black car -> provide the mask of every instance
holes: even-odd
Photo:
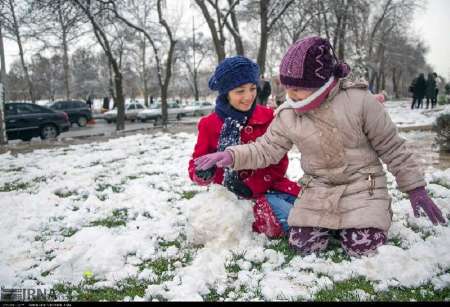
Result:
[[[71,100],[69,101],[58,101],[50,104],[49,107],[54,110],[62,111],[68,114],[71,123],[77,123],[79,127],[84,127],[92,118],[92,111],[86,103],[82,101]]]
[[[46,107],[41,106],[29,103],[5,103],[5,123],[7,136],[9,140],[17,139],[21,139],[25,141],[29,141],[34,137],[39,137],[43,139],[55,138],[62,132],[68,131],[70,126],[68,115],[66,113],[55,111]]]

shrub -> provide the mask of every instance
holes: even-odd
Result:
[[[441,151],[450,152],[450,113],[445,113],[447,114],[441,114],[441,115],[437,117],[435,124],[433,126],[433,131],[436,132],[435,142],[439,147]]]
[[[450,103],[449,98],[445,95],[438,95],[437,100],[438,105],[443,105],[448,104]]]

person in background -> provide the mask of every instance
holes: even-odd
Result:
[[[438,76],[437,73],[433,73],[434,78],[436,82],[435,92],[432,100],[431,107],[431,108],[435,108],[437,104],[438,99],[439,89],[437,85],[437,80]]]
[[[257,102],[261,105],[267,106],[267,102],[271,94],[271,89],[270,82],[266,80],[265,79],[264,75],[261,75],[261,78],[257,86]]]
[[[435,97],[436,87],[436,83],[435,76],[432,74],[434,73],[429,73],[426,82],[426,92],[425,90],[426,98],[426,106],[427,110],[431,105],[431,108],[433,108],[433,101]]]
[[[198,124],[198,135],[192,158],[189,162],[188,170],[191,180],[200,185],[208,185],[214,183],[223,185],[229,190],[241,198],[254,200],[253,212],[255,220],[252,227],[255,232],[263,233],[270,238],[277,238],[285,235],[288,230],[287,219],[293,203],[300,190],[298,184],[285,177],[289,162],[287,155],[283,155],[277,163],[257,170],[247,170],[233,171],[227,168],[213,167],[201,170],[195,170],[194,160],[203,155],[216,152],[222,152],[231,145],[251,143],[265,133],[273,118],[273,110],[256,103],[256,96],[259,73],[258,65],[246,57],[240,56],[225,58],[216,68],[208,83],[210,89],[219,93],[216,99],[215,112],[201,118]]]
[[[412,81],[412,82],[409,88],[410,92],[412,92],[413,96],[412,104],[411,105],[411,109],[412,109],[416,108],[416,102],[417,104],[417,108],[422,108],[423,102],[423,98],[425,97],[426,87],[426,81],[423,73],[420,73],[418,77]]]
[[[102,112],[105,112],[109,110],[109,108],[110,100],[108,96],[105,96],[103,99]]]
[[[381,245],[385,244],[392,219],[391,198],[388,191],[386,174],[382,162],[386,164],[388,169],[396,178],[398,189],[408,195],[415,217],[424,212],[434,225],[447,224],[443,214],[427,194],[426,183],[422,170],[414,156],[398,133],[397,129],[385,109],[368,90],[367,84],[351,83],[344,79],[350,72],[349,66],[338,60],[330,42],[324,38],[313,36],[298,41],[289,48],[280,63],[280,80],[287,89],[287,101],[277,109],[276,116],[264,135],[258,138],[254,143],[230,146],[224,151],[205,155],[195,160],[196,168],[200,170],[212,167],[230,167],[233,171],[262,168],[277,163],[295,144],[301,155],[301,166],[304,172],[302,180],[302,191],[289,215],[289,246],[301,255],[319,252],[326,249],[331,235],[338,235],[343,249],[351,256],[373,255]]]

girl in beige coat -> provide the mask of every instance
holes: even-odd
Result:
[[[349,72],[349,67],[343,63],[339,63],[329,42],[319,37],[309,37],[292,45],[283,58],[280,67],[280,81],[287,89],[287,101],[278,108],[276,116],[264,135],[254,143],[229,147],[223,152],[206,155],[197,159],[195,163],[198,169],[207,169],[214,165],[221,167],[230,166],[235,170],[262,168],[276,163],[295,145],[301,153],[301,165],[305,174],[302,180],[303,189],[288,217],[290,246],[302,254],[321,251],[327,247],[330,232],[338,232],[342,246],[349,255],[356,256],[373,254],[379,246],[385,243],[392,216],[391,199],[388,193],[386,176],[381,161],[387,165],[389,171],[395,176],[399,190],[408,193],[416,218],[422,209],[434,224],[445,223],[442,213],[425,192],[426,183],[421,170],[384,108],[368,90],[366,84],[353,84],[343,79]]]

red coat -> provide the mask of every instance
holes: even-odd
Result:
[[[270,190],[275,190],[297,196],[300,190],[300,185],[284,177],[288,167],[288,159],[286,154],[277,165],[271,165],[263,169],[253,170],[242,170],[238,172],[240,179],[252,190],[254,199],[263,195]],[[217,168],[214,177],[206,183],[195,175],[195,170],[194,159],[203,155],[217,151],[218,143],[221,129],[224,121],[214,112],[207,116],[201,118],[198,124],[198,136],[194,151],[192,158],[189,162],[189,175],[192,180],[197,183],[203,185],[213,182],[222,185],[224,172],[223,168]],[[273,110],[263,106],[257,105],[246,126],[241,131],[241,143],[244,144],[254,142],[259,136],[263,135],[274,117]]]

